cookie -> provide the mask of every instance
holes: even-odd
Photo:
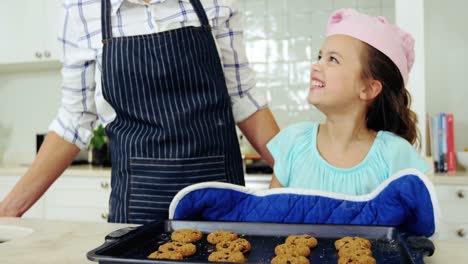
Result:
[[[238,236],[236,233],[229,231],[225,231],[220,230],[209,233],[207,237],[207,241],[212,244],[217,244],[224,241],[232,241],[238,238]]]
[[[372,252],[369,248],[357,245],[347,244],[343,246],[342,246],[338,252],[338,256],[341,257],[351,257],[356,256],[354,257],[367,256],[372,256]]]
[[[216,245],[216,249],[219,251],[238,251],[244,253],[245,253],[251,250],[251,245],[246,239],[241,238],[231,241],[224,241],[217,244]]]
[[[196,247],[195,245],[190,243],[176,242],[169,242],[160,246],[158,250],[164,252],[177,252],[181,254],[181,255],[185,257],[194,255],[196,252]]]
[[[308,264],[310,263],[308,259],[306,257],[298,255],[277,255],[279,256],[275,256],[271,261],[271,264]]]
[[[158,259],[177,260],[182,260],[183,258],[182,254],[181,254],[177,252],[167,252],[159,251],[159,250],[152,253],[147,257],[149,258],[154,259]]]
[[[308,256],[310,255],[310,251],[309,247],[304,244],[288,244],[287,243],[276,246],[274,251],[276,255],[293,255]]]
[[[245,262],[246,260],[244,256],[241,252],[237,251],[236,252],[224,251],[218,251],[210,254],[208,258],[208,261],[213,262]]]
[[[373,257],[369,256],[362,256],[358,257],[340,257],[338,260],[338,264],[376,264],[376,260]]]
[[[202,233],[199,231],[195,229],[181,229],[174,231],[171,235],[171,239],[174,241],[188,243],[199,241],[202,237]]]
[[[316,238],[312,236],[307,234],[302,234],[304,235],[292,235],[287,237],[286,242],[288,244],[304,244],[310,248],[313,248],[317,246],[317,242],[318,243]]]
[[[340,248],[347,244],[350,244],[364,247],[371,248],[371,244],[369,240],[359,237],[351,237],[347,236],[335,241],[335,248],[338,250],[340,250]]]

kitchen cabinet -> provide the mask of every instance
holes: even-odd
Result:
[[[2,200],[10,191],[16,183],[20,178],[20,176],[1,176],[0,179],[0,200]],[[44,198],[40,198],[23,216],[23,217],[28,218],[43,218],[44,216]]]
[[[108,204],[110,195],[110,180],[106,178],[74,177],[61,177],[53,184],[43,196],[31,209],[27,211],[24,217],[29,218],[41,218],[53,220],[66,220],[95,222],[107,222],[109,208]],[[0,176],[0,199],[6,196],[20,178],[20,176]]]
[[[468,185],[435,185],[436,192],[438,197],[441,212],[440,235],[439,239],[448,240],[455,240],[468,241],[468,210],[465,209],[468,208]]]
[[[61,177],[52,185],[45,195],[44,217],[47,219],[68,220],[99,222],[107,222],[109,208],[108,204],[111,190],[110,185],[110,180],[106,178],[74,177]]]
[[[253,189],[267,189],[269,188],[269,184],[271,179],[271,175],[265,174],[250,174],[245,176],[245,181],[246,187]]]
[[[7,64],[28,63],[58,61],[60,58],[60,47],[57,39],[62,22],[61,0],[25,0],[21,1],[0,1],[0,33],[2,37],[0,44],[0,64]]]
[[[61,177],[51,186],[44,196],[45,201],[44,212],[44,217],[47,219],[84,221],[93,222],[106,222],[108,217],[110,190],[110,179],[107,177],[98,178],[90,177],[82,177],[77,176],[73,177]],[[271,176],[259,175],[246,176],[246,186],[255,189],[267,189]]]
[[[109,207],[109,199],[111,190],[110,185],[110,171],[104,171],[97,170],[93,173],[100,176],[88,176],[94,172],[84,171],[83,176],[78,175],[80,170],[73,171],[73,176],[65,175],[58,178],[42,197],[25,215],[26,218],[42,218],[52,220],[65,220],[95,222],[107,222]],[[272,175],[246,175],[246,186],[253,189],[267,189]],[[0,200],[7,194],[20,178],[20,175],[10,176],[0,175]]]

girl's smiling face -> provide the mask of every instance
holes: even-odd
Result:
[[[334,35],[326,38],[320,51],[316,62],[312,65],[311,74],[311,80],[308,99],[309,102],[325,113],[332,111],[344,111],[357,103],[362,102],[360,95],[365,85],[362,77],[361,54],[364,48],[364,44],[355,38],[343,35]]]

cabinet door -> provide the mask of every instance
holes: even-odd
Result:
[[[63,27],[63,21],[64,11],[62,7],[62,0],[44,0],[45,15],[44,19],[47,26],[46,30],[44,32],[44,47],[42,51],[44,60],[49,61],[59,61],[61,58],[62,51],[61,45],[58,39],[61,35],[61,31]]]
[[[25,62],[38,61],[40,56],[42,57],[42,51],[44,44],[43,37],[43,33],[46,26],[44,22],[44,6],[43,1],[33,0],[24,0],[22,1],[0,1],[0,33],[2,37],[2,41],[0,41],[0,63],[4,64]]]
[[[16,183],[20,178],[20,176],[0,176],[0,200],[1,200],[9,193]],[[41,198],[22,216],[25,218],[43,218],[44,208],[44,203],[43,198]]]
[[[449,223],[443,221],[439,223],[439,227],[438,234],[436,235],[438,240],[455,240],[468,242],[468,223],[462,224],[464,223]]]
[[[463,223],[468,224],[468,211],[463,208],[468,208],[468,186],[442,185],[436,185],[435,187],[439,202],[441,213],[442,221],[446,222],[450,224],[459,223]]]
[[[110,180],[106,178],[72,177],[61,177],[50,187],[45,196],[45,218],[49,219],[89,221],[93,222],[100,221],[107,222],[108,207],[110,192]]]

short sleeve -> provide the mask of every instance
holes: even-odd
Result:
[[[297,155],[295,155],[295,149],[303,139],[302,135],[306,133],[310,133],[312,129],[313,123],[300,123],[288,127],[282,130],[272,139],[267,143],[267,147],[274,159],[274,171],[275,175],[280,183],[285,187],[289,186],[290,177],[292,168]]]

